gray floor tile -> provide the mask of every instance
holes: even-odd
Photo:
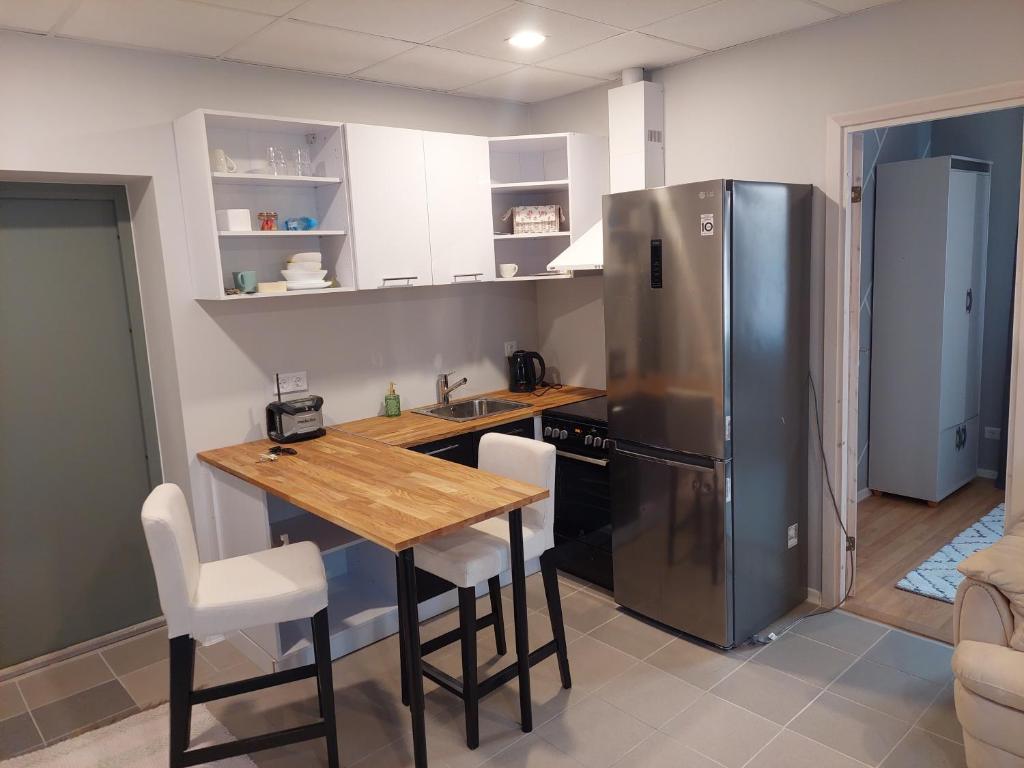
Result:
[[[164,660],[157,663],[129,673],[120,678],[121,683],[139,708],[144,710],[165,702],[169,700],[169,660]],[[201,661],[197,657],[197,664]]]
[[[765,648],[750,661],[754,664],[767,665],[819,687],[825,687],[856,660],[856,656],[799,635],[786,634]]]
[[[562,752],[548,742],[536,735],[536,733],[522,739],[509,748],[495,756],[485,764],[490,768],[547,768],[583,768],[583,764]]]
[[[892,630],[864,656],[870,660],[944,685],[952,679],[951,665],[952,647],[945,644],[922,638],[897,630]]]
[[[16,683],[12,681],[4,684],[0,685],[0,721],[16,716],[25,712],[26,708],[21,694],[19,691]]]
[[[0,760],[4,760],[34,748],[42,745],[42,739],[28,712],[0,721]]]
[[[565,625],[583,633],[587,633],[619,615],[617,607],[612,603],[600,597],[581,590],[571,594],[562,600],[563,621]]]
[[[162,659],[167,658],[169,649],[168,637],[166,629],[158,629],[115,646],[105,649],[101,652],[115,674],[119,676],[152,664]]]
[[[917,727],[963,744],[963,732],[956,713],[954,701],[954,688],[951,682],[943,690],[917,723]]]
[[[696,752],[661,733],[655,733],[627,754],[615,764],[615,768],[721,768],[721,764]]]
[[[609,768],[628,752],[653,733],[654,729],[597,697],[592,697],[576,706],[572,707],[550,721],[537,731],[539,736],[557,748],[590,768]]]
[[[556,660],[552,657],[531,669],[531,691],[535,725],[540,725],[567,708],[580,702],[637,663],[636,659],[588,636],[583,636],[569,644],[568,650],[572,682],[572,688],[568,690],[562,688]],[[500,708],[510,719],[517,719],[519,710],[517,681],[513,681],[484,699],[482,706]]]
[[[706,690],[714,686],[743,662],[743,658],[735,654],[721,650],[683,638],[677,638],[664,647],[647,658],[647,662],[696,686]]]
[[[883,635],[890,630],[883,626],[842,611],[833,611],[806,619],[791,630],[796,634],[811,638],[856,655],[862,654]]]
[[[696,751],[721,763],[728,768],[740,768],[768,743],[780,730],[779,726],[766,719],[710,694],[706,694],[662,728],[667,735]]]
[[[44,739],[49,742],[88,727],[108,722],[120,713],[139,711],[130,696],[118,681],[113,680],[33,710],[33,715]]]
[[[864,764],[838,752],[789,730],[784,730],[748,764],[747,768],[864,768]]]
[[[19,679],[18,683],[24,695],[29,708],[35,709],[113,679],[113,674],[98,653],[90,653],[48,667]]]
[[[918,729],[914,729],[909,732],[892,753],[882,764],[882,768],[967,768],[963,746],[933,734]]]
[[[713,694],[758,714],[781,725],[785,725],[819,694],[821,689],[768,666],[748,663],[742,666],[711,690]]]
[[[861,659],[829,686],[831,692],[913,724],[929,706],[941,690],[941,686],[902,671]]]
[[[828,746],[869,765],[877,765],[899,741],[909,729],[909,724],[877,711],[833,695],[826,691],[789,725],[789,729]]]
[[[651,665],[641,662],[628,669],[599,690],[597,695],[612,705],[655,728],[660,728],[672,718],[699,699],[703,693],[701,689]]]
[[[198,653],[217,670],[222,670],[236,665],[248,658],[230,640],[222,640],[221,642],[208,646],[197,645]]]
[[[645,658],[667,644],[676,637],[676,634],[665,628],[652,623],[639,617],[623,612],[611,620],[591,631],[591,636],[639,659]]]

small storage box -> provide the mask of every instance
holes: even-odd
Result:
[[[565,222],[565,217],[559,205],[534,205],[530,206],[517,206],[509,209],[501,220],[507,222],[511,217],[513,226],[513,234],[540,234],[560,231],[560,225]]]

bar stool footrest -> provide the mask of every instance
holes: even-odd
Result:
[[[462,683],[457,679],[427,662],[422,661],[422,671],[424,676],[442,688],[460,698],[464,698],[464,689]],[[485,679],[478,682],[478,695],[481,699],[518,676],[518,663],[514,662]],[[557,641],[551,640],[530,653],[528,659],[530,668],[557,653]]]
[[[317,676],[317,669],[315,663],[255,677],[192,691],[190,695],[190,703],[195,704],[204,703],[238,695],[262,690],[267,688],[311,678]]]
[[[203,764],[273,748],[285,746],[309,740],[323,738],[326,734],[326,725],[324,721],[318,722],[281,731],[249,737],[230,742],[189,750],[172,759],[172,768],[183,768]]]

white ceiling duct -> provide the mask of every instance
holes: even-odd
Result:
[[[609,116],[609,186],[612,193],[664,185],[664,99],[662,86],[642,79],[642,71],[634,68],[622,72],[623,85],[608,92]],[[602,222],[598,221],[547,266],[548,271],[590,270],[603,268],[603,243]]]

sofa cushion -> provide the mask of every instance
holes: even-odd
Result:
[[[1010,601],[1014,620],[1014,631],[1010,642],[1011,646],[1018,651],[1024,651],[1024,535],[1008,534],[989,547],[967,558],[958,566],[958,570],[966,576],[982,582],[992,584]]]
[[[957,646],[952,659],[953,672],[960,684],[980,696],[1024,713],[1024,655],[1009,648],[973,641],[963,641]]]

